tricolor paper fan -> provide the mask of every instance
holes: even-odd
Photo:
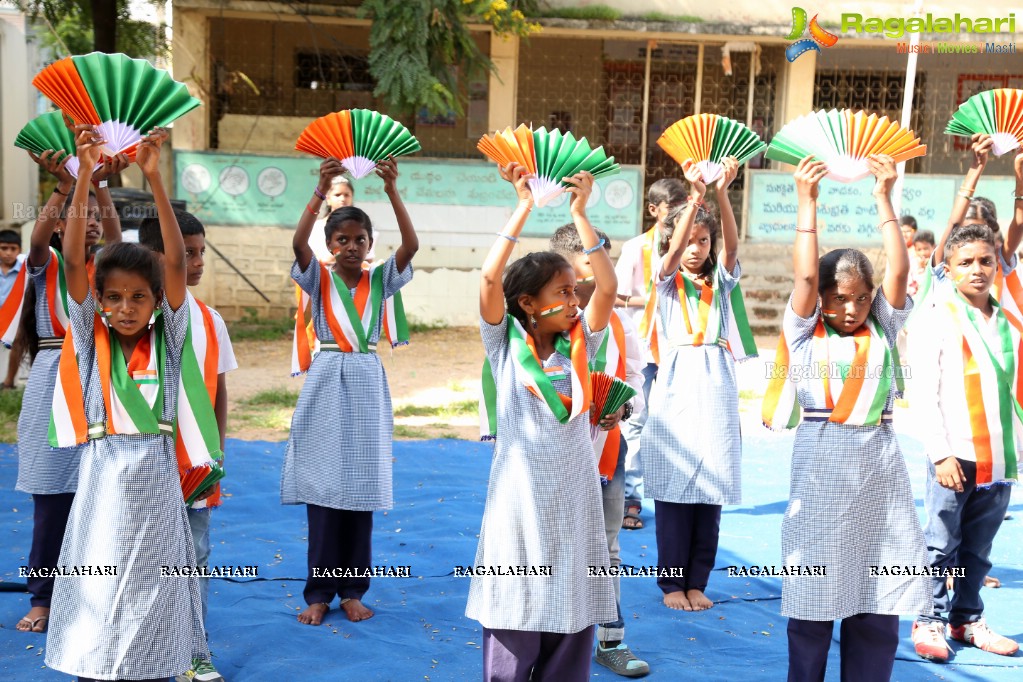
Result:
[[[672,124],[657,141],[658,145],[681,165],[688,159],[693,160],[701,170],[704,183],[713,183],[721,176],[722,170],[721,160],[725,157],[735,157],[741,165],[764,149],[766,145],[757,134],[741,123],[729,118],[713,114],[700,114],[687,117]]]
[[[18,134],[14,142],[15,146],[29,151],[38,156],[48,150],[58,151],[57,157],[62,158],[66,155],[71,157],[66,164],[67,171],[77,179],[79,163],[76,157],[76,146],[73,132],[67,128],[61,112],[57,111],[41,115],[26,124]]]
[[[1023,146],[1023,90],[1002,88],[978,93],[968,99],[960,105],[945,129],[946,134],[969,137],[976,133],[986,133],[992,136],[993,144],[993,151],[997,157]]]
[[[599,371],[590,372],[592,392],[592,400],[594,407],[590,422],[595,425],[606,416],[615,412],[638,393],[635,389],[618,378]]]
[[[379,112],[363,109],[352,109],[328,114],[313,121],[304,129],[296,143],[296,150],[306,152],[322,158],[337,158],[355,180],[364,177],[373,171],[379,161],[391,156],[398,156],[413,153],[421,149],[420,143],[403,124]]]
[[[820,110],[797,118],[785,125],[775,136],[765,153],[767,158],[795,165],[808,155],[826,163],[829,171],[828,178],[844,182],[854,182],[870,175],[866,157],[875,154],[890,155],[897,163],[925,155],[926,147],[913,132],[886,118],[860,111],[842,110]]]
[[[570,133],[562,133],[558,130],[548,131],[542,127],[532,132],[523,124],[513,131],[509,126],[505,131],[483,136],[476,147],[489,159],[503,166],[514,161],[524,166],[536,176],[528,181],[535,203],[542,207],[570,186],[562,180],[583,171],[589,171],[595,178],[619,173],[620,169],[613,156],[609,158],[602,147],[591,148],[585,137],[578,140]]]
[[[108,156],[134,150],[141,138],[154,127],[165,126],[200,105],[200,101],[189,94],[185,85],[174,80],[169,73],[141,59],[132,59],[123,54],[108,54],[96,52],[87,55],[64,58],[43,69],[33,80],[33,84],[77,124],[95,124],[106,143],[101,150]]]

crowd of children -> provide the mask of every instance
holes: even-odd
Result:
[[[550,250],[513,256],[533,204],[527,169],[514,163],[498,170],[518,202],[480,269],[480,328],[486,356],[482,424],[495,443],[475,566],[551,567],[549,573],[473,573],[465,615],[482,624],[485,680],[586,680],[591,658],[623,677],[646,676],[651,667],[627,646],[616,571],[594,577],[588,567],[621,567],[620,532],[643,529],[642,498],[653,499],[658,571],[664,606],[690,612],[714,607],[705,591],[716,559],[722,507],[741,503],[741,436],[735,363],[753,352],[741,296],[738,229],[728,192],[739,163],[726,157],[720,178],[707,185],[693,162],[682,165],[685,179],[656,181],[648,192],[649,231],[625,243],[616,268],[609,238],[585,213],[594,180],[587,172],[567,178],[572,222],[551,236]],[[898,616],[912,616],[914,649],[925,659],[948,660],[947,637],[1010,656],[1018,646],[986,625],[980,590],[991,569],[990,548],[1008,507],[1023,427],[1018,368],[1023,361],[1023,290],[1015,253],[1023,238],[1023,153],[1015,158],[1014,216],[1003,234],[992,204],[973,195],[991,149],[988,135],[972,140],[972,163],[940,238],[894,212],[895,163],[885,155],[868,158],[886,267],[877,286],[870,260],[854,248],[821,252],[817,236],[817,188],[829,169],[808,156],[794,171],[798,210],[793,249],[794,281],[763,407],[763,423],[773,429],[795,428],[789,501],[781,528],[783,565],[828,567],[825,575],[784,577],[780,612],[788,618],[789,680],[823,680],[835,620],[839,619],[842,679],[889,680],[898,643]],[[46,665],[84,680],[220,680],[207,645],[208,580],[161,580],[158,566],[208,566],[211,510],[221,503],[227,412],[226,374],[238,367],[223,319],[188,291],[202,276],[206,233],[196,217],[172,208],[157,167],[167,132],[156,128],[143,139],[135,159],[154,196],[155,214],[141,223],[138,244],[124,243],[105,179],[129,164],[123,156],[100,162],[103,140],[92,125],[74,128],[81,171],[76,183],[55,153],[32,156],[57,182],[33,229],[27,258],[16,232],[0,231],[0,333],[32,360],[19,424],[18,489],[34,496],[31,566],[117,566],[116,576],[30,578],[31,607],[16,629],[48,633]],[[371,263],[375,231],[339,161],[327,158],[293,236],[293,277],[312,316],[308,335],[299,313],[295,368],[308,374],[295,411],[281,474],[281,503],[307,506],[308,573],[299,623],[320,625],[336,597],[350,622],[374,616],[363,603],[368,577],[326,577],[317,568],[371,566],[373,512],[392,507],[393,406],[377,343],[400,344],[400,289],[411,281],[418,237],[397,188],[398,163],[388,158],[377,165],[402,241],[389,259]],[[893,423],[902,388],[898,364],[937,369],[906,374],[908,417],[921,425],[926,467],[926,523],[921,527]],[[591,372],[606,372],[634,388],[634,400],[591,425]],[[935,575],[872,575],[869,566],[929,566]],[[0,366],[11,386],[20,359]],[[825,368],[803,382],[797,369]],[[943,570],[966,569],[947,582]]]

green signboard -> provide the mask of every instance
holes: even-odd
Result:
[[[283,157],[180,151],[174,154],[176,198],[186,200],[190,210],[208,225],[229,225],[294,226],[310,197],[318,176],[319,159],[308,157]],[[447,232],[479,233],[499,230],[516,203],[514,189],[501,179],[494,164],[482,161],[460,161],[401,157],[399,161],[398,189],[415,221],[417,204],[449,207],[443,226],[417,225],[420,230],[442,229]],[[620,174],[599,180],[589,201],[588,212],[591,222],[614,238],[628,238],[640,233],[642,181],[639,167],[626,166]],[[548,236],[560,225],[570,222],[569,195],[563,194],[542,208],[534,208],[525,228],[526,235]],[[374,174],[355,182],[357,205],[387,203],[382,181]]]
[[[830,246],[881,246],[881,236],[877,229],[878,223],[876,202],[872,194],[874,179],[870,177],[855,183],[842,183],[826,180],[821,183],[817,219],[821,243]],[[791,174],[779,171],[754,171],[749,174],[751,183],[747,213],[746,232],[751,241],[790,243],[794,240],[798,206],[795,184]],[[901,214],[915,216],[920,230],[932,230],[937,238],[946,225],[962,176],[944,175],[907,175],[903,184]],[[995,202],[1002,225],[1008,224],[1013,206],[1011,192],[1014,188],[1014,178],[1003,177],[982,177],[975,195],[988,197]]]

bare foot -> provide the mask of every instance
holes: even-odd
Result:
[[[342,602],[342,608],[345,612],[349,620],[353,622],[357,622],[365,620],[373,616],[374,612],[364,606],[360,600],[352,598]]]
[[[663,598],[664,605],[671,609],[678,610],[692,611],[693,608],[683,591],[676,591],[665,594]]]
[[[322,603],[316,603],[308,606],[296,617],[300,623],[316,626],[320,625],[324,616],[329,610],[329,605]]]
[[[16,624],[16,630],[24,632],[30,632],[41,633],[46,632],[50,610],[49,607],[35,606]]]
[[[984,587],[995,588],[1000,588],[1001,586],[1000,580],[997,578],[989,575],[984,577],[983,584]]]
[[[686,592],[687,598],[691,604],[694,611],[700,611],[712,608],[714,604],[709,598],[707,598],[703,591],[696,589],[691,589]]]

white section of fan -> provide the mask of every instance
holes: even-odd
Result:
[[[702,175],[703,181],[707,186],[721,178],[723,166],[719,163],[708,160],[703,160],[696,164],[700,170]]]
[[[865,157],[854,157],[836,149],[836,141],[832,136],[831,129],[826,127],[823,111],[816,114],[808,114],[797,119],[796,130],[800,133],[802,146],[816,158],[826,164],[829,172],[826,178],[842,182],[856,182],[871,174]]]
[[[566,189],[558,181],[540,176],[527,180],[527,181],[537,207],[543,207],[553,199],[562,193]]]
[[[376,162],[364,156],[355,155],[341,160],[342,165],[351,175],[355,179],[360,179],[370,174],[376,167]]]
[[[80,166],[80,160],[75,156],[70,156],[65,166],[65,168],[72,177],[76,179],[78,178]],[[102,162],[96,164],[94,171],[102,166]]]
[[[115,120],[103,122],[97,127],[97,131],[105,142],[101,148],[102,153],[107,156],[114,156],[130,148],[142,139],[142,133],[129,124]]]
[[[1007,132],[996,132],[991,135],[993,146],[992,150],[996,156],[1001,156],[1006,153],[1010,152],[1020,147],[1020,143],[1015,136]]]

